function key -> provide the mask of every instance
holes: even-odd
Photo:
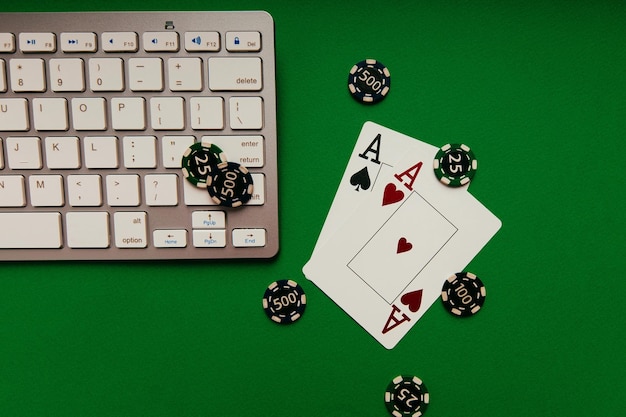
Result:
[[[161,51],[159,52],[166,51],[176,52],[179,48],[179,44],[178,33],[174,32],[145,32],[143,35],[143,49],[148,52]]]
[[[211,51],[216,52],[220,50],[220,36],[218,32],[185,32],[185,49],[188,51]]]
[[[254,31],[250,31],[246,32],[226,32],[226,49],[231,52],[261,51],[261,36],[259,32]]]
[[[0,33],[0,53],[11,53],[15,52],[15,36],[11,33]]]
[[[62,51],[67,52],[94,52],[97,50],[96,33],[61,33],[60,37],[61,41],[61,47]]]
[[[102,49],[106,52],[136,52],[138,49],[138,38],[136,32],[104,32],[101,36]]]
[[[19,33],[19,42],[20,50],[25,53],[36,52],[49,52],[51,53],[56,51],[56,37],[54,33],[45,33]]]

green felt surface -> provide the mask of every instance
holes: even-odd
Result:
[[[107,0],[102,2],[25,0],[1,3],[0,11],[27,11],[263,9],[275,18],[276,43],[281,221],[281,253],[272,261],[176,262],[0,263],[0,415],[10,417],[69,416],[183,417],[216,416],[386,416],[382,395],[389,380],[400,373],[420,375],[430,390],[431,402],[426,416],[616,416],[624,413],[626,331],[625,320],[626,268],[624,166],[626,147],[626,4],[622,1],[352,1],[282,2],[240,0],[236,2]],[[466,320],[453,318],[437,302],[394,350],[387,351],[300,273],[309,257],[360,127],[368,119],[435,145],[461,141],[473,146],[481,166],[469,190],[504,222],[501,230],[468,267],[485,281],[488,296],[481,313]],[[309,304],[303,319],[288,328],[269,322],[260,306],[266,284],[281,277],[295,279],[306,289]],[[376,106],[360,106],[346,91],[347,72],[354,63],[369,56],[385,63],[392,73],[390,96]]]

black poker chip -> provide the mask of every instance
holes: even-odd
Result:
[[[306,296],[301,286],[292,280],[279,280],[270,284],[265,291],[262,303],[266,315],[273,321],[280,324],[289,324],[299,320],[306,308]]]
[[[251,199],[254,187],[252,176],[248,170],[243,166],[234,162],[225,162],[218,165],[212,174],[207,180],[207,189],[212,199],[216,204],[228,207],[237,207],[246,203]]]
[[[185,150],[181,160],[183,176],[195,186],[203,188],[207,186],[207,180],[216,169],[218,165],[226,161],[226,157],[222,150],[217,145],[203,141],[195,143]]]
[[[470,147],[464,144],[446,144],[439,149],[433,161],[433,165],[434,171],[439,181],[448,186],[455,187],[459,187],[470,182],[477,170],[477,160],[473,152]]]
[[[367,59],[357,63],[351,68],[348,79],[348,88],[352,96],[358,101],[364,103],[375,103],[379,102],[385,98],[389,92],[391,79],[389,70],[381,63],[373,59]]]
[[[386,408],[392,416],[399,417],[407,416],[416,417],[423,415],[427,408],[430,400],[428,391],[422,380],[416,376],[399,375],[392,380],[388,385],[384,397]]]
[[[459,272],[449,277],[444,283],[442,290],[441,297],[444,307],[452,314],[459,317],[468,317],[474,315],[480,310],[484,303],[486,295],[486,289],[480,278],[469,272]]]

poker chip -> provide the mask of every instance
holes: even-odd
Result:
[[[446,309],[451,313],[460,317],[467,317],[476,314],[484,304],[486,293],[485,287],[481,280],[475,275],[469,272],[460,272],[449,277],[445,282],[442,289],[441,298]]]
[[[251,175],[245,167],[235,162],[224,162],[219,164],[207,179],[207,189],[212,199],[216,204],[228,207],[238,207],[247,202],[251,199],[253,190],[253,180]]]
[[[357,63],[351,68],[348,79],[348,88],[351,94],[357,101],[365,103],[376,103],[384,99],[388,94],[390,87],[390,72],[383,64],[373,59],[367,59]]]
[[[477,167],[477,161],[469,146],[462,144],[446,144],[438,150],[433,163],[434,171],[439,181],[446,185],[453,187],[458,187],[469,183],[476,173]]]
[[[282,324],[289,324],[294,322],[300,318],[304,312],[306,305],[306,296],[301,286],[294,281],[290,280],[279,280],[270,284],[265,291],[262,304],[266,314],[272,321]]]
[[[181,164],[184,177],[195,186],[203,188],[207,186],[207,180],[210,176],[217,168],[218,164],[226,162],[226,157],[222,150],[217,145],[202,141],[203,142],[196,142],[186,149],[183,155]]]
[[[387,387],[384,398],[387,409],[392,416],[399,417],[404,416],[419,417],[425,412],[429,403],[429,394],[426,387],[420,378],[416,376],[407,376],[399,375],[390,382]]]

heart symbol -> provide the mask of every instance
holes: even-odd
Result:
[[[410,311],[414,312],[418,311],[421,305],[422,295],[422,289],[404,294],[401,298],[401,302],[405,305],[407,305]]]
[[[390,183],[386,185],[384,190],[382,206],[395,203],[400,201],[404,198],[404,194],[401,190],[397,190],[394,183]]]
[[[412,243],[408,242],[406,238],[403,237],[398,240],[397,247],[397,254],[401,253],[406,252],[412,249],[413,246]]]

